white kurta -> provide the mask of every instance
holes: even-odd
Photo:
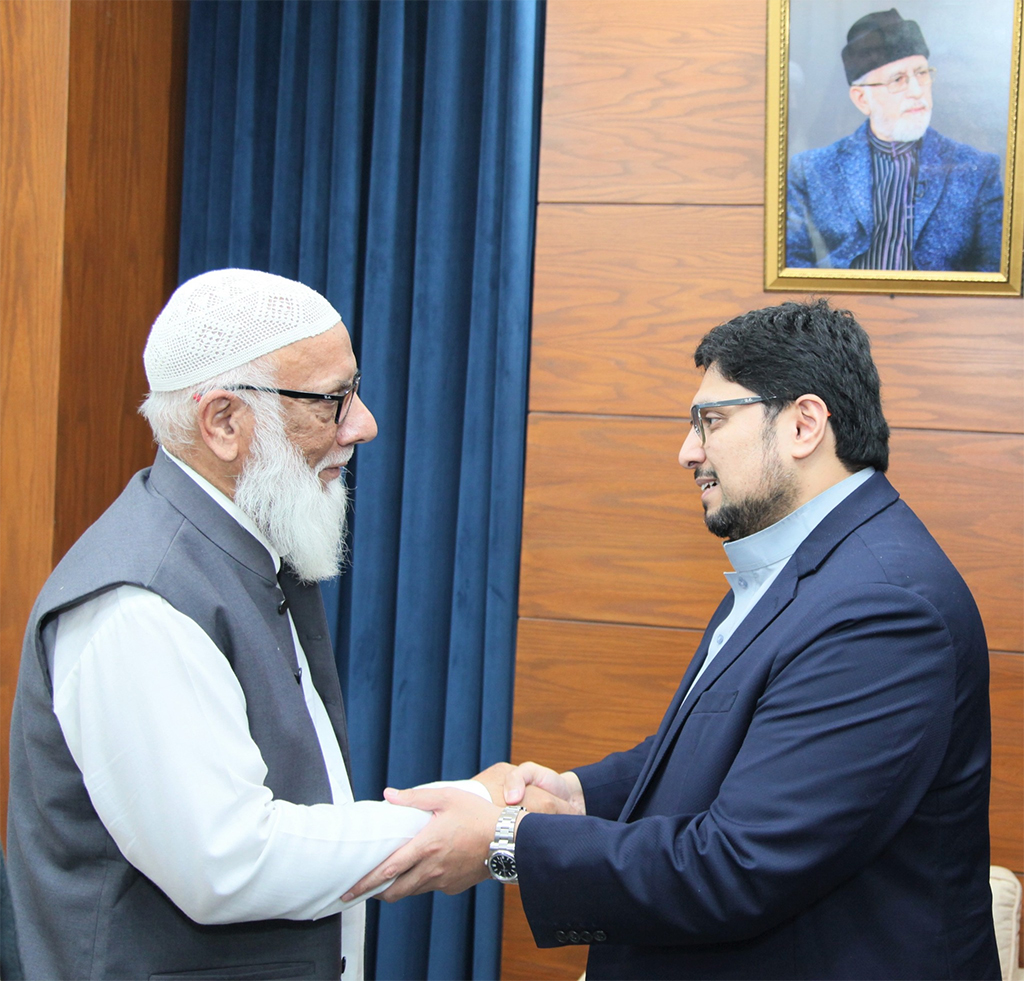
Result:
[[[292,624],[305,701],[320,742],[334,802],[307,806],[275,799],[265,783],[267,768],[249,732],[244,693],[226,658],[198,625],[155,594],[135,586],[120,586],[59,615],[52,670],[55,713],[98,815],[127,860],[154,882],[190,917],[200,923],[225,923],[273,918],[314,919],[345,910],[342,943],[346,979],[362,979],[365,909],[362,900],[344,905],[339,896],[425,826],[430,814],[380,801],[354,801],[340,749]],[[236,520],[267,544],[235,504],[183,466]],[[456,785],[490,799],[481,784],[465,780]],[[267,546],[278,568],[281,559]]]

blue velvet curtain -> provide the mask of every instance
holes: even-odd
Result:
[[[352,471],[351,568],[324,589],[348,709],[356,796],[378,797],[383,787],[470,775],[509,753],[522,484],[544,3],[531,0],[248,2],[193,0],[191,14],[180,278],[227,265],[260,268],[302,280],[327,295],[349,327],[363,374],[361,394],[378,419],[380,436],[357,452]],[[390,906],[370,902],[368,976],[382,978],[495,978],[499,964],[501,888],[488,882],[461,896],[428,895]]]

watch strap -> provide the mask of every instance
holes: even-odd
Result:
[[[515,828],[519,812],[526,809],[520,805],[512,805],[503,808],[496,824],[494,839],[495,844],[514,848]]]

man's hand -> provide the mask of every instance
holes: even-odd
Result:
[[[485,862],[501,809],[478,796],[461,790],[426,788],[399,791],[389,788],[384,791],[385,799],[394,804],[433,811],[433,818],[412,840],[394,852],[380,865],[357,883],[342,899],[347,902],[391,879],[396,879],[378,898],[391,902],[432,890],[440,890],[448,894],[458,893],[488,878]]]
[[[493,803],[501,807],[507,804],[521,804],[532,812],[579,814],[585,813],[582,791],[577,777],[572,771],[562,774],[533,763],[525,763],[517,768],[506,762],[497,762],[472,778],[484,785],[491,797]]]
[[[500,807],[505,806],[504,794],[505,776],[514,769],[511,763],[505,762],[498,762],[479,773],[473,778],[484,786],[491,796],[492,802]]]
[[[586,813],[583,791],[578,776],[572,771],[560,773],[532,762],[527,762],[505,771],[503,794],[506,804],[522,804],[531,810],[582,815]]]

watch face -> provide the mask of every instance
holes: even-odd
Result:
[[[492,874],[495,878],[505,881],[516,879],[517,875],[516,865],[514,856],[507,852],[494,852],[489,859],[489,867]]]

